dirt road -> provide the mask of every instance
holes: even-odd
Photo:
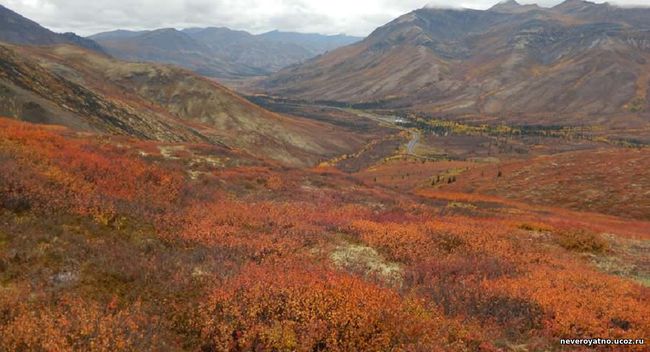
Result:
[[[420,138],[420,133],[417,131],[412,131],[412,137],[410,141],[408,142],[407,147],[407,154],[414,155],[415,155],[414,150],[418,143]]]

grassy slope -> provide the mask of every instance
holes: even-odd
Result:
[[[572,209],[596,212],[637,219],[650,220],[650,206],[648,190],[650,190],[650,154],[647,149],[621,149],[595,150],[563,153],[551,156],[543,156],[523,161],[492,165],[475,169],[459,178],[457,183],[448,187],[449,190],[496,195],[524,201],[529,203],[565,207]],[[497,178],[500,169],[502,176]]]

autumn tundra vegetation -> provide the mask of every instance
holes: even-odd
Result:
[[[533,205],[486,195],[456,193],[428,187],[411,193],[384,187],[329,167],[290,170],[231,150],[200,144],[172,145],[123,137],[100,136],[3,119],[0,123],[0,290],[0,351],[61,350],[166,350],[385,351],[389,350],[432,351],[438,350],[487,351],[523,348],[533,350],[558,349],[558,339],[571,336],[644,337],[650,331],[647,278],[644,285],[638,269],[633,273],[616,272],[614,266],[635,265],[633,254],[619,252],[621,243],[648,243],[649,223],[596,214]]]
[[[63,351],[341,351],[493,351],[648,351],[650,317],[650,9],[570,0],[551,8],[508,1],[487,10],[424,8],[407,13],[362,38],[277,32],[255,35],[219,27],[106,32],[88,38],[55,33],[0,5],[0,352]],[[645,345],[562,345],[561,339],[645,339]]]

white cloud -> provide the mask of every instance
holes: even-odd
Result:
[[[343,33],[364,36],[373,30],[400,15],[429,4],[436,6],[484,9],[493,5],[499,0],[279,0],[4,0],[4,5],[41,24],[55,31],[71,31],[84,35],[115,29],[149,29],[165,27],[183,28],[197,26],[222,26],[258,33],[275,29],[302,32],[316,32],[328,34]],[[610,2],[624,5],[648,5],[650,0],[615,0]],[[521,3],[538,3],[543,6],[552,6],[562,0],[520,0]]]

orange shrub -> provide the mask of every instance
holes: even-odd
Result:
[[[160,349],[165,345],[157,334],[158,318],[150,316],[142,312],[138,303],[121,309],[111,304],[103,306],[93,302],[71,297],[64,297],[52,305],[40,305],[36,303],[14,302],[0,302],[0,306],[3,310],[0,319],[0,350],[5,351],[117,351],[130,351]]]
[[[370,246],[378,249],[388,255],[390,259],[407,263],[423,258],[434,250],[434,243],[421,229],[419,225],[415,224],[380,223],[364,220],[358,220],[351,223],[351,229],[354,233],[358,234],[361,240]]]
[[[540,305],[545,310],[544,326],[554,336],[566,336],[587,337],[600,336],[615,337],[646,336],[650,330],[650,324],[646,318],[650,313],[650,307],[647,303],[649,290],[635,283],[581,268],[575,264],[565,269],[541,266],[535,268],[526,275],[519,277],[503,277],[493,281],[483,281],[482,290],[494,292],[533,301]]]
[[[205,351],[247,350],[306,351],[335,351],[438,350],[443,348],[461,350],[466,348],[462,337],[470,334],[460,329],[454,321],[444,321],[436,311],[428,310],[416,301],[404,301],[394,293],[352,277],[312,268],[298,268],[294,265],[289,267],[249,267],[240,275],[226,282],[224,286],[213,293],[202,307],[200,328]]]
[[[607,243],[597,234],[581,229],[571,229],[562,231],[556,235],[558,244],[564,248],[572,251],[597,253],[605,251],[607,248]]]
[[[117,212],[130,213],[157,212],[177,199],[182,186],[183,176],[173,169],[159,167],[127,155],[124,150],[116,146],[99,144],[87,139],[67,138],[53,130],[14,121],[0,120],[0,160],[4,160],[0,167],[0,203],[21,203],[30,208],[43,211],[70,211],[84,215],[91,215],[103,222],[111,221]]]

